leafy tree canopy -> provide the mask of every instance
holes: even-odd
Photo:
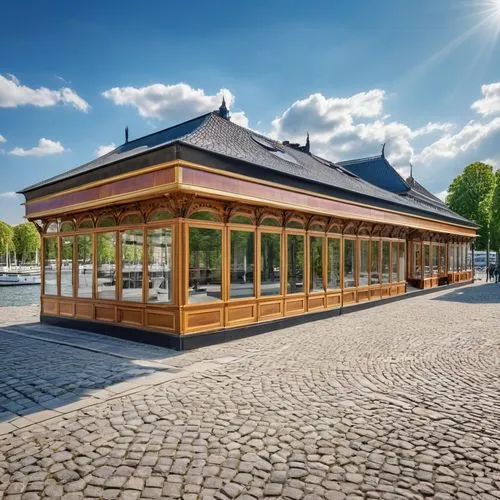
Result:
[[[35,253],[40,247],[40,236],[34,224],[30,222],[25,222],[14,227],[14,243],[17,255],[24,263],[28,260],[34,259]]]
[[[4,254],[7,250],[7,248],[13,251],[14,249],[14,242],[13,238],[14,234],[12,227],[6,223],[0,220],[0,254]]]
[[[492,220],[492,204],[496,181],[492,167],[481,162],[477,162],[467,166],[462,173],[453,180],[448,190],[448,194],[446,202],[451,209],[457,213],[477,223],[479,227],[478,236],[476,243],[478,249],[486,249],[491,220]]]

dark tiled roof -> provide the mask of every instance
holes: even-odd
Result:
[[[75,169],[24,189],[23,193],[94,170],[113,164],[125,159],[178,143],[230,159],[239,160],[246,163],[245,174],[251,177],[259,178],[258,167],[292,178],[304,180],[345,194],[346,199],[352,199],[353,195],[362,201],[376,205],[377,199],[407,213],[420,213],[425,216],[449,220],[466,225],[473,226],[471,222],[448,209],[444,204],[427,204],[415,196],[401,195],[382,188],[365,180],[348,169],[348,162],[337,164],[268,138],[220,117],[218,113],[213,112],[122,145],[106,155]],[[387,174],[387,167],[392,168],[388,163],[382,167]],[[401,179],[402,185],[407,184]]]
[[[383,189],[396,193],[403,193],[409,190],[409,186],[394,168],[389,163],[384,156],[376,156],[372,157],[338,162],[340,165],[359,176],[365,180]]]
[[[178,140],[197,129],[211,114],[211,112],[188,121],[128,142],[121,145],[112,151],[85,164],[23,189],[21,193],[76,176],[125,159],[131,157],[162,147],[176,140]]]

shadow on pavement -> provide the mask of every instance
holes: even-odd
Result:
[[[133,389],[145,383],[142,377],[175,371],[165,363],[176,351],[103,336],[59,328],[49,327],[35,323],[10,325],[0,328],[0,422],[19,421],[19,417],[25,417],[27,426],[32,415],[48,415],[48,411],[56,412],[76,403],[86,406]]]
[[[435,297],[431,300],[467,303],[474,304],[500,304],[500,283],[497,284],[489,282],[475,286],[454,289],[448,293]]]

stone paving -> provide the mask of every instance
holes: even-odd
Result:
[[[0,437],[0,498],[17,499],[60,498],[183,498],[233,498],[344,499],[381,498],[500,499],[500,285],[480,284],[453,290],[446,290],[366,310],[166,358],[166,363],[184,376],[25,427]],[[2,374],[10,368],[9,354],[2,361]],[[54,354],[72,347],[50,344]],[[8,334],[21,342],[44,342]]]

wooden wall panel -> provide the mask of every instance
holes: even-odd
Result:
[[[64,301],[60,301],[59,306],[59,315],[61,316],[70,317],[74,317],[75,305],[73,302]]]
[[[142,326],[144,322],[143,317],[143,311],[140,309],[128,308],[124,308],[120,307],[117,309],[118,317],[118,322],[136,326]]]
[[[305,297],[297,298],[293,298],[287,297],[289,298],[285,298],[285,316],[293,315],[303,313],[305,312],[306,299]]]
[[[342,304],[344,305],[348,304],[352,304],[356,302],[356,297],[357,293],[356,290],[349,290],[347,291],[343,291],[342,294]]]
[[[88,302],[78,302],[77,300],[75,308],[75,315],[77,318],[84,319],[94,319],[94,307],[92,303]]]
[[[42,298],[41,309],[43,314],[56,315],[58,314],[58,301],[59,300],[55,299]]]
[[[199,310],[192,308],[184,310],[186,328],[187,332],[192,332],[217,329],[223,327],[223,307],[222,305],[217,308]]]
[[[260,302],[258,305],[258,320],[264,320],[271,319],[283,316],[283,300],[276,300],[269,302]]]
[[[95,319],[99,321],[114,322],[116,321],[115,314],[115,308],[114,306],[110,306],[96,305],[95,308]]]
[[[377,287],[377,288],[370,289],[370,300],[376,300],[381,298],[381,289]]]
[[[370,300],[371,297],[369,289],[358,289],[357,294],[357,302],[362,302]]]
[[[322,295],[320,296],[309,296],[308,299],[308,311],[316,310],[325,308],[326,300],[326,296]]]
[[[172,312],[146,311],[146,315],[145,326],[155,329],[162,329],[171,331],[176,329],[176,313]]]
[[[228,304],[226,307],[226,326],[231,326],[241,324],[246,324],[256,322],[257,318],[257,303],[251,303],[249,304],[240,305],[238,304]]]
[[[380,294],[382,298],[389,297],[390,295],[390,290],[392,288],[388,285],[383,285],[380,290]]]
[[[340,307],[341,305],[342,295],[339,291],[338,293],[332,294],[327,294],[327,306],[328,308],[335,307]]]

